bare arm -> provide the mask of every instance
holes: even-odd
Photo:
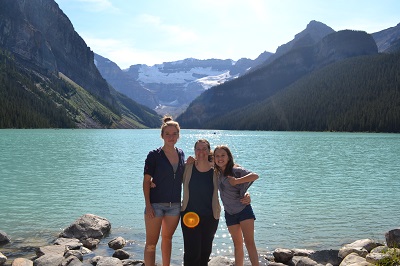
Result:
[[[152,182],[152,178],[150,175],[146,174],[144,175],[143,184],[143,191],[145,200],[146,212],[146,216],[150,217],[148,218],[153,218],[154,216],[154,211],[151,205],[150,200],[150,191]]]
[[[255,173],[250,173],[244,176],[239,178],[235,178],[230,176],[227,178],[229,178],[229,182],[232,186],[244,183],[251,182],[252,182],[258,179],[259,176]]]

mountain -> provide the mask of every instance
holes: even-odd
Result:
[[[396,51],[396,47],[399,47],[400,37],[400,23],[393,27],[389,28],[372,34],[372,35],[375,40],[377,44],[378,50],[379,52],[388,53],[395,51]]]
[[[94,56],[95,64],[101,74],[107,81],[110,84],[118,91],[122,93],[135,101],[140,103],[151,108],[155,108],[158,104],[157,99],[154,93],[144,87],[135,79],[126,73],[126,71],[122,71],[117,64],[95,53]]]
[[[306,29],[295,35],[294,39],[285,44],[278,47],[275,53],[259,66],[260,67],[266,66],[281,56],[292,50],[299,48],[313,45],[317,43],[323,39],[326,35],[336,32],[332,28],[318,21],[312,20],[306,27]]]
[[[69,20],[53,0],[3,0],[0,14],[0,128],[60,128],[67,127],[90,128],[135,128],[158,127],[160,122],[159,114],[170,113],[177,116],[183,127],[276,130],[353,130],[396,132],[398,118],[394,114],[398,114],[398,54],[400,50],[399,25],[370,35],[363,32],[350,30],[337,32],[320,22],[313,21],[289,43],[281,45],[274,54],[265,51],[255,60],[244,58],[237,61],[217,59],[200,60],[192,58],[150,66],[138,64],[124,70],[108,59],[94,54],[75,30]],[[322,95],[319,90],[331,88]],[[359,115],[356,110],[361,110],[365,115]],[[359,118],[363,123],[355,123]],[[334,108],[325,108],[331,104]],[[310,120],[313,116],[319,120]],[[362,83],[363,79],[371,82]]]
[[[159,124],[159,116],[152,110],[134,102],[114,90],[101,75],[94,63],[94,54],[79,35],[75,31],[70,21],[53,0],[2,0],[0,12],[0,47],[3,60],[0,66],[4,69],[0,86],[2,95],[12,95],[27,100],[19,102],[18,98],[6,97],[2,98],[1,115],[4,123],[3,127],[70,127],[97,128],[122,127],[135,128],[152,127]],[[49,115],[50,112],[62,113],[67,122],[60,124],[56,121],[58,116]],[[21,124],[19,120],[20,115],[18,110],[25,110],[26,124]]]
[[[307,75],[263,101],[220,116],[206,124],[208,128],[251,130],[299,131],[336,131],[359,132],[387,132],[400,133],[400,92],[398,76],[400,78],[400,53],[392,54],[379,54],[353,57],[330,64]]]
[[[266,67],[281,57],[298,49],[308,49],[307,47],[314,46],[327,36],[335,32],[332,28],[320,22],[313,20],[308,24],[304,30],[295,35],[294,39],[278,47],[275,54],[264,52],[255,60],[244,58],[237,61],[213,59],[205,60],[199,60],[191,58],[173,62],[166,62],[151,67],[143,64],[133,65],[128,70],[121,70],[113,63],[107,59],[109,65],[113,65],[119,71],[106,71],[108,69],[98,64],[97,65],[104,78],[118,90],[128,95],[133,99],[155,110],[160,114],[169,113],[176,117],[181,114],[187,109],[188,104],[211,88]],[[372,35],[377,44],[385,44],[386,52],[398,52],[400,44],[397,37],[400,33],[400,28],[397,26]],[[133,80],[142,85],[141,89],[133,89],[134,93],[128,94],[132,87],[129,83]],[[303,75],[307,71],[292,79],[282,78],[284,87]],[[326,64],[348,57],[344,54],[343,58],[329,59]],[[309,70],[313,71],[324,65],[322,63]],[[148,94],[142,98],[144,87]],[[271,82],[274,83],[275,77],[271,77]],[[291,72],[290,67],[285,70]],[[328,38],[326,42],[333,41]],[[268,83],[267,78],[263,81]],[[348,48],[344,47],[342,52]],[[125,81],[130,78],[130,82]],[[327,51],[321,51],[322,54]]]
[[[132,65],[126,70],[122,70],[113,62],[99,55],[95,55],[95,61],[98,68],[103,77],[117,90],[128,96],[134,100],[154,109],[161,114],[170,113],[168,114],[177,115],[184,111],[190,102],[203,92],[212,87],[242,75],[250,69],[266,60],[272,54],[267,52],[259,54],[259,57],[254,60],[246,58],[242,58],[236,62],[232,60],[210,59],[202,60],[191,58],[173,62],[167,62],[150,66],[144,64]]]
[[[314,45],[306,46],[294,47],[290,50],[270,63],[236,79],[212,88],[205,92],[191,103],[185,112],[176,119],[180,122],[182,127],[191,128],[209,128],[214,120],[228,115],[240,109],[246,109],[274,95],[300,79],[321,68],[344,59],[357,56],[366,55],[377,54],[378,52],[376,44],[372,36],[364,32],[345,30],[346,31],[335,32],[328,35]],[[248,115],[258,115],[253,113]],[[236,121],[243,123],[243,121]]]

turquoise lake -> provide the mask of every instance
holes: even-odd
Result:
[[[181,130],[181,136],[176,146],[185,150],[186,157],[193,154],[193,143],[200,138],[207,138],[213,147],[219,144],[227,144],[233,152],[236,163],[259,174],[260,178],[252,185],[249,191],[257,220],[255,224],[257,248],[261,251],[272,251],[277,248],[335,249],[346,243],[365,238],[369,238],[384,242],[384,232],[400,227],[400,134],[301,132],[226,131],[215,130]],[[142,190],[143,164],[148,152],[162,145],[159,129],[133,130],[10,130],[0,130],[0,229],[18,243],[41,244],[56,238],[60,231],[85,213],[92,213],[106,218],[112,223],[112,231],[106,241],[120,235],[131,242],[125,249],[135,255],[135,259],[142,259],[145,235],[143,218],[144,202]],[[222,217],[214,243],[213,255],[233,256],[233,245]],[[181,265],[183,243],[181,230],[179,224],[173,240],[173,264]],[[162,253],[158,251],[158,262]],[[110,252],[105,247],[103,253]]]

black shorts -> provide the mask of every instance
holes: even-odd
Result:
[[[236,224],[240,224],[240,222],[248,219],[252,219],[256,220],[256,218],[255,216],[252,208],[251,205],[247,205],[242,211],[236,214],[231,215],[225,211],[225,219],[227,226],[235,225]]]

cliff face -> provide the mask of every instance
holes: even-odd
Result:
[[[295,35],[294,39],[278,47],[275,54],[274,54],[263,63],[262,66],[266,66],[272,62],[276,59],[292,50],[297,49],[303,47],[310,46],[314,45],[320,41],[326,36],[330,34],[336,32],[332,28],[320,22],[316,21],[311,21],[304,30]]]
[[[102,77],[94,64],[94,54],[79,35],[75,31],[70,21],[67,17],[53,0],[2,0],[2,8],[0,12],[0,46],[11,51],[17,56],[24,60],[28,64],[32,64],[52,73],[56,73],[60,72],[67,76],[93,94],[100,97],[110,104],[114,105],[114,100],[110,93],[107,83]]]
[[[400,40],[400,23],[393,27],[389,28],[372,34],[372,35],[376,42],[378,47],[379,52],[388,53],[398,51],[398,48]]]
[[[137,77],[133,77],[126,72],[127,71],[122,71],[118,65],[110,60],[99,55],[95,53],[95,64],[103,77],[118,91],[122,93],[137,102],[141,103],[141,104],[154,109],[159,103],[155,93],[146,88],[141,84],[137,81]]]
[[[26,5],[26,1],[10,0],[4,0],[0,12],[0,46],[11,51],[16,55],[27,61],[50,71],[51,72],[57,72],[57,63],[51,48],[50,43],[48,43],[42,31],[41,31],[30,22],[25,13]]]

